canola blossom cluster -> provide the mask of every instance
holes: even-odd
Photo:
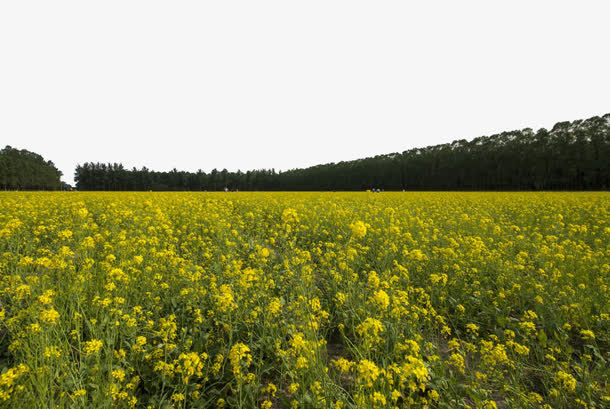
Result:
[[[610,197],[609,193],[250,193],[27,193],[0,192],[0,408],[601,408],[610,406]]]

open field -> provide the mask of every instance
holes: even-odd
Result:
[[[601,408],[610,406],[610,193],[9,193],[0,195],[0,408],[106,408],[115,407],[190,408],[223,407],[302,408]]]

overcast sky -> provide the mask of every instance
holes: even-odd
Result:
[[[126,167],[145,166],[155,170],[242,169],[273,168],[277,170],[352,159],[496,133],[513,129],[550,127],[556,122],[610,113],[610,1],[425,1],[227,1],[82,1],[48,1],[8,0],[0,2],[0,144],[34,151],[53,161],[63,172],[65,181],[72,183],[75,164],[89,161],[122,162]]]

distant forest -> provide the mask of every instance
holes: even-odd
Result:
[[[372,188],[393,190],[606,190],[610,184],[610,114],[582,120],[557,123],[550,131],[543,128],[536,131],[526,129],[479,137],[471,141],[458,140],[451,143],[419,148],[357,160],[326,164],[281,172],[270,170],[236,171],[187,172],[181,171],[158,172],[144,168],[127,170],[120,164],[85,163],[76,167],[75,178],[78,190],[95,190],[212,191],[225,189],[286,191],[309,190],[364,190]]]
[[[62,172],[57,169],[52,161],[46,161],[41,155],[25,150],[20,150],[7,145],[4,149],[0,150],[0,189],[7,190],[56,190],[62,187],[60,179]]]

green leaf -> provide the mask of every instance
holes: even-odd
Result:
[[[542,347],[546,347],[547,345],[547,336],[544,330],[545,329],[540,329],[538,333],[538,338],[539,342]]]

